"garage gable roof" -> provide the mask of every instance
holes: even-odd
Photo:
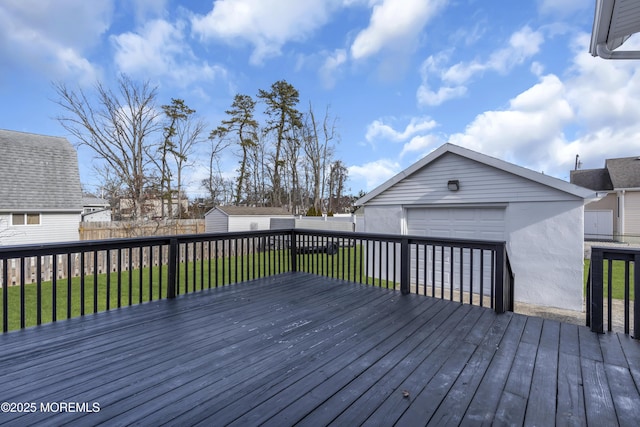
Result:
[[[407,168],[385,182],[355,202],[355,206],[361,206],[387,190],[396,184],[430,164],[447,153],[452,153],[466,158],[501,170],[529,180],[572,195],[584,199],[596,198],[595,192],[547,175],[483,154],[450,143],[446,143],[438,148],[428,155]]]

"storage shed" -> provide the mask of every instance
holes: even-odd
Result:
[[[365,232],[414,235],[432,237],[506,241],[508,254],[515,277],[515,301],[575,310],[583,310],[583,257],[584,205],[586,201],[596,197],[595,192],[543,174],[452,144],[445,144],[358,200],[355,205],[364,207]]]
[[[288,212],[283,208],[265,207],[227,206],[219,206],[213,208],[205,214],[205,229],[207,233],[248,231],[255,230],[270,230],[271,218],[293,218],[292,214]]]

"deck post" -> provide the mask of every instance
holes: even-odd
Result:
[[[178,262],[178,243],[177,238],[171,238],[169,241],[168,273],[167,290],[167,298],[172,299],[176,297],[177,266]]]
[[[494,309],[496,313],[501,314],[505,312],[505,297],[504,293],[505,289],[505,276],[506,272],[505,259],[505,249],[504,245],[496,245],[496,256],[495,260],[496,264],[495,275],[495,293],[494,291],[495,298]]]
[[[405,237],[401,238],[400,250],[401,248],[400,261],[400,289],[402,295],[406,295],[410,293],[410,252],[409,239]]]
[[[596,248],[592,248],[591,255],[591,259],[590,268],[591,270],[590,281],[591,279],[590,288],[591,295],[590,296],[590,317],[591,331],[598,333],[604,333],[603,322],[603,255],[602,250]]]
[[[291,267],[291,271],[293,272],[297,272],[297,234],[295,229],[291,229],[290,232],[290,249]]]

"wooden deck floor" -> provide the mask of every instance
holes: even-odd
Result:
[[[253,282],[60,322],[0,336],[0,401],[17,405],[35,403],[36,413],[0,413],[0,424],[109,425],[293,425],[388,426],[493,424],[498,425],[640,425],[640,343],[618,334],[595,335],[583,327],[514,314],[496,315],[491,310],[380,289],[299,273],[290,273]],[[69,401],[81,406],[66,406],[81,412],[61,411]]]

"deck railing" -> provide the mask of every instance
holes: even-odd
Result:
[[[624,318],[624,333],[629,334],[633,324],[633,334],[636,339],[640,338],[640,250],[635,249],[604,247],[592,247],[587,282],[587,301],[586,308],[587,326],[590,326],[593,332],[604,333],[604,314],[606,309],[606,322],[608,331],[612,331],[614,320],[614,315],[622,313]]]
[[[513,310],[513,278],[504,242],[487,242],[329,231],[286,229],[280,230],[170,236],[36,245],[25,245],[0,247],[0,316],[3,332],[141,303],[289,272],[303,272],[398,290],[404,294],[414,293],[494,308],[498,312]]]

